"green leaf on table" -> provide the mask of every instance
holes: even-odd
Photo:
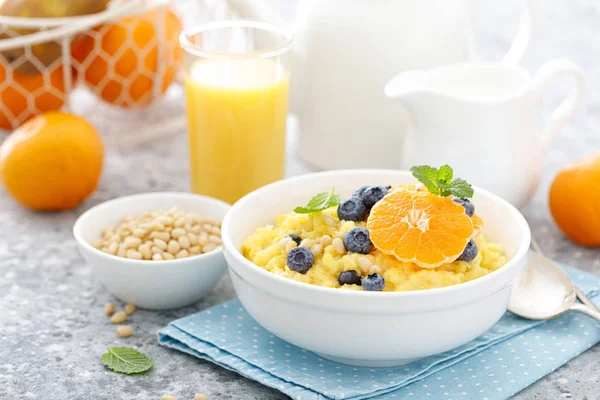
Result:
[[[107,349],[107,352],[102,355],[102,360],[103,364],[113,371],[118,373],[129,374],[136,374],[146,372],[154,366],[154,362],[148,357],[134,349],[122,347],[114,347]]]
[[[330,192],[326,192],[320,193],[315,196],[310,200],[306,206],[300,206],[295,208],[294,212],[298,213],[303,214],[313,213],[322,211],[328,208],[339,204],[340,200],[340,196],[336,194],[334,189]]]

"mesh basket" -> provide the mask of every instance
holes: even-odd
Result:
[[[55,18],[24,18],[0,16],[0,129],[12,130],[33,116],[46,111],[62,109],[82,115],[96,125],[109,141],[123,142],[144,140],[185,126],[183,97],[179,81],[181,54],[178,38],[184,22],[196,23],[209,19],[210,12],[225,14],[218,0],[193,1],[151,0],[112,0],[105,11],[79,17]],[[140,123],[147,125],[147,130],[139,130]],[[127,123],[136,124],[134,130]]]

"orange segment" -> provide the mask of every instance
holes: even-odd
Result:
[[[371,240],[377,249],[386,254],[393,255],[400,261],[414,263],[423,268],[434,268],[456,260],[462,253],[474,231],[473,221],[465,214],[463,206],[447,197],[441,197],[429,192],[399,189],[388,194],[372,208],[367,223]]]

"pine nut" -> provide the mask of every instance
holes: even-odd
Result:
[[[139,228],[136,228],[132,230],[133,236],[137,237],[142,238],[146,235],[147,231],[143,229]]]
[[[110,316],[112,316],[113,315],[115,311],[115,307],[113,303],[111,302],[107,302],[104,307],[104,311],[105,315]]]
[[[208,238],[209,242],[212,242],[220,245],[222,242],[222,240],[219,236],[215,235],[209,235]]]
[[[167,251],[172,254],[175,255],[179,252],[181,248],[178,242],[174,240],[170,240],[168,244]]]
[[[380,267],[377,265],[372,265],[369,270],[369,274],[380,274],[381,272],[381,267]]]
[[[137,249],[142,243],[141,239],[138,237],[130,236],[125,238],[124,243],[126,248],[129,249]]]
[[[203,232],[202,230],[202,226],[198,224],[193,226],[192,227],[192,232],[197,235],[199,235]]]
[[[198,244],[198,239],[195,234],[194,234],[190,232],[187,235],[187,236],[189,240],[190,245],[194,246]]]
[[[305,238],[307,239],[303,239],[300,244],[300,247],[304,247],[309,248],[313,245],[313,241],[311,239]]]
[[[174,221],[175,220],[171,217],[165,216],[160,216],[156,218],[156,221],[166,226],[170,226],[173,225]]]
[[[172,238],[177,239],[182,236],[186,235],[186,231],[184,229],[180,228],[176,228],[172,230],[171,233]]]
[[[343,239],[345,235],[343,235],[345,234],[339,231],[334,231],[336,232],[333,232],[334,239],[337,238]]]
[[[112,255],[116,255],[119,247],[117,243],[113,242],[109,244],[107,252]]]
[[[297,246],[296,242],[292,240],[291,240],[286,243],[285,248],[286,253],[290,251]]]
[[[156,246],[152,246],[151,248],[151,252],[154,254],[159,254],[163,252],[163,250]]]
[[[200,246],[194,246],[190,248],[189,251],[192,255],[196,255],[201,253],[201,249]]]
[[[123,238],[125,238],[131,235],[131,231],[128,229],[121,229],[118,234]]]
[[[109,242],[120,243],[121,243],[121,237],[118,235],[116,234],[112,236],[109,240]]]
[[[217,226],[213,226],[210,231],[213,235],[220,235],[221,233],[221,231],[219,227]]]
[[[313,245],[310,249],[314,256],[316,256],[320,255],[323,250],[322,246],[319,244],[315,244],[317,245]]]
[[[167,242],[170,240],[171,236],[172,235],[168,232],[164,231],[159,232],[157,231],[153,231],[148,238],[153,239],[157,238]]]
[[[175,259],[173,255],[167,252],[163,252],[162,255],[163,259],[166,260],[173,260]]]
[[[337,226],[337,224],[335,220],[330,216],[325,216],[325,223],[329,226]]]
[[[119,324],[123,322],[127,319],[127,313],[126,315],[125,311],[117,311],[119,312],[114,313],[111,318],[111,323],[115,324]]]
[[[163,395],[162,398],[162,400],[179,400],[179,398],[175,396],[171,395]]]
[[[343,255],[346,252],[344,244],[341,238],[335,238],[334,240],[333,238],[332,244],[334,248],[338,253]]]
[[[92,246],[97,249],[101,249],[103,244],[102,240],[98,239],[92,242]]]
[[[154,241],[155,246],[162,250],[163,251],[167,250],[167,243],[164,241],[158,238],[155,238]]]
[[[157,261],[162,261],[163,259],[162,255],[159,253],[154,253],[152,256],[152,260]]]
[[[108,239],[114,235],[114,230],[110,228],[108,228],[103,230],[103,234],[102,235],[104,239]]]
[[[199,214],[192,212],[193,213],[188,213],[186,217],[188,221],[190,221],[197,224],[202,222],[200,215],[199,217]]]
[[[184,235],[178,238],[178,242],[181,248],[184,249],[189,249],[190,247],[190,242],[188,237]]]
[[[176,227],[184,227],[186,222],[185,218],[183,217],[179,217],[175,220],[174,225]]]
[[[202,248],[202,252],[205,253],[209,252],[217,248],[217,245],[214,243],[206,243]]]
[[[139,260],[143,259],[143,254],[138,251],[132,249],[128,249],[126,253],[127,258]]]
[[[136,305],[131,303],[130,303],[126,305],[125,310],[126,314],[128,315],[132,315],[136,310]]]
[[[126,256],[126,250],[124,246],[124,245],[120,246],[117,252],[117,256],[125,258]]]
[[[164,231],[165,229],[165,225],[157,221],[154,221],[152,224],[152,229],[155,231]]]
[[[371,267],[372,265],[371,261],[366,257],[359,257],[357,261],[360,268],[363,273],[367,273]]]
[[[201,232],[198,237],[198,245],[202,246],[208,243],[208,234],[205,232]]]
[[[332,237],[328,235],[324,235],[323,237],[322,235],[320,242],[321,246],[325,247],[330,245],[332,242]]]
[[[171,226],[166,226],[165,231],[166,233],[167,231],[170,235],[170,233],[173,229],[173,227]]]
[[[151,259],[152,255],[152,252],[149,245],[145,244],[143,244],[139,246],[138,250],[142,255],[144,259]]]
[[[185,258],[189,256],[189,254],[187,250],[183,249],[179,251],[175,256],[176,259]]]
[[[277,247],[282,249],[286,249],[285,248],[288,242],[293,241],[290,237],[284,237],[277,243]]]
[[[212,229],[212,225],[206,223],[202,225],[202,229],[207,232],[210,233]]]
[[[130,337],[132,335],[133,331],[133,329],[131,325],[124,325],[126,326],[121,326],[117,328],[117,335],[122,338]]]
[[[202,394],[195,394],[194,399],[195,400],[208,400],[208,397],[206,395]]]

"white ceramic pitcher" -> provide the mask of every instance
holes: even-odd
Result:
[[[473,184],[490,190],[517,206],[523,206],[530,199],[539,183],[543,159],[549,146],[564,125],[572,118],[582,99],[584,84],[583,72],[568,60],[554,60],[545,64],[532,76],[522,67],[498,64],[464,63],[432,69],[403,72],[391,80],[385,87],[385,93],[388,97],[399,101],[409,110],[412,128],[403,147],[402,168],[424,164],[438,166],[446,163],[453,167],[457,176],[463,177]],[[537,125],[536,111],[542,104],[543,89],[552,76],[564,72],[572,74],[575,79],[575,85],[564,102],[552,112],[550,124],[541,132]]]
[[[396,150],[401,147],[407,122],[406,113],[400,112],[383,96],[382,89],[388,80],[400,71],[444,65],[469,60],[472,54],[472,35],[469,17],[469,0],[299,0],[293,45],[294,61],[291,74],[291,111],[299,117],[300,128],[299,153],[303,159],[320,168],[351,168],[370,167],[397,168],[399,156]],[[242,18],[263,20],[279,25],[286,24],[266,6],[263,0],[227,0],[229,4]],[[531,35],[531,20],[527,9],[522,15],[518,34],[505,58],[506,62],[516,64],[526,50]]]

